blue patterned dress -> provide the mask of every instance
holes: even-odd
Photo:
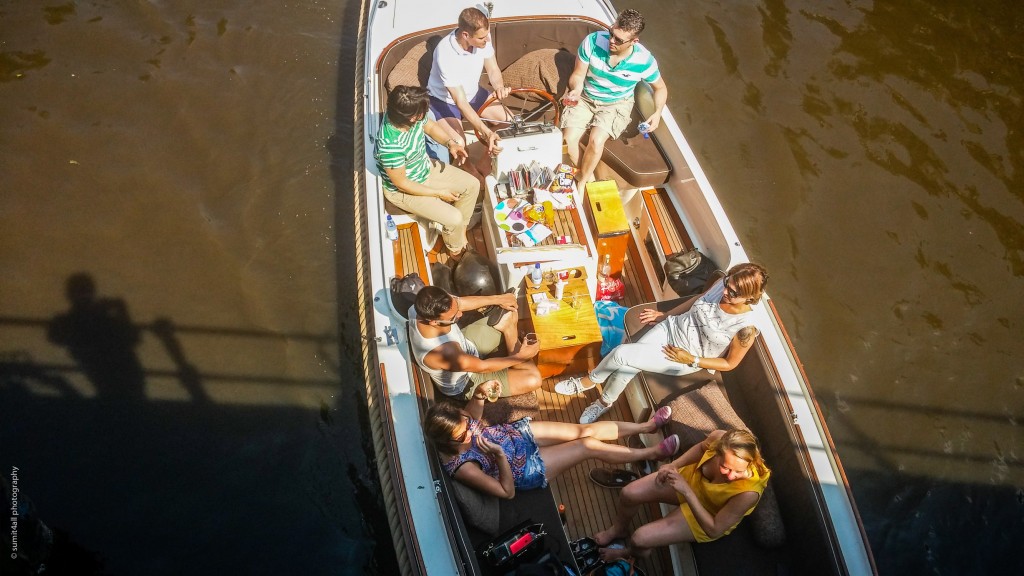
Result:
[[[484,427],[479,420],[469,418],[467,433],[474,437],[478,433],[490,442],[500,446],[510,465],[516,489],[525,490],[546,487],[545,467],[540,455],[539,450],[529,425],[529,417],[509,423]],[[446,471],[453,477],[460,466],[470,461],[476,462],[488,476],[500,479],[498,463],[488,454],[479,449],[474,441],[469,449],[443,464]]]

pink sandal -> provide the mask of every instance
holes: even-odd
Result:
[[[663,459],[668,459],[675,455],[679,448],[680,444],[680,440],[678,434],[674,434],[662,440],[659,444],[659,453]]]
[[[653,414],[650,420],[654,422],[655,426],[659,429],[669,422],[671,417],[672,411],[671,406],[666,405],[656,410]]]

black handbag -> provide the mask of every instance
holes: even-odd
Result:
[[[510,570],[525,562],[536,560],[545,549],[544,541],[546,533],[541,523],[533,523],[527,520],[478,547],[477,552],[485,564],[493,568]]]
[[[676,292],[679,297],[688,297],[702,292],[717,267],[709,258],[695,248],[667,256],[664,268],[670,287]]]

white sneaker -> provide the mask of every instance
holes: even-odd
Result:
[[[606,406],[598,399],[584,410],[580,419],[580,424],[589,424],[594,422],[605,413],[610,410],[611,406]]]
[[[582,385],[582,379],[579,377],[573,377],[560,381],[555,385],[554,389],[556,393],[569,396],[576,395],[592,388],[596,385],[593,384],[587,388]]]

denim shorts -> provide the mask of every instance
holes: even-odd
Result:
[[[528,490],[546,487],[548,483],[546,477],[546,469],[531,429],[529,425],[530,418],[527,417],[511,423],[522,433],[524,441],[526,441],[533,447],[524,465],[522,475],[515,484],[516,489]]]

